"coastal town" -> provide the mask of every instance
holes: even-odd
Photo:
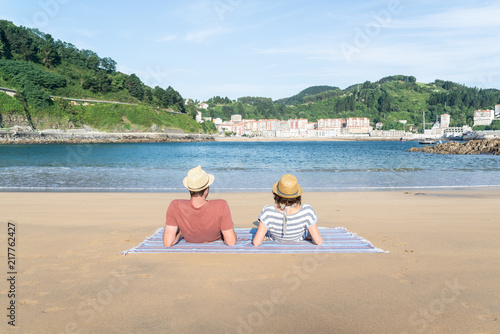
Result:
[[[425,129],[423,134],[416,133],[417,127],[413,124],[407,124],[407,120],[399,120],[404,126],[404,130],[382,130],[383,123],[372,124],[369,118],[363,117],[358,117],[343,119],[320,119],[316,122],[311,122],[306,119],[290,119],[286,120],[270,119],[243,119],[241,115],[232,115],[230,121],[224,121],[220,118],[202,117],[202,113],[198,111],[197,122],[212,121],[215,125],[220,135],[229,135],[239,137],[288,138],[310,138],[357,137],[401,138],[416,139],[425,137],[436,138],[452,138],[473,131],[469,124],[461,127],[450,127],[451,116],[443,113],[430,129]],[[474,111],[474,126],[485,125],[491,125],[493,121],[500,119],[500,103],[494,109],[480,110]]]

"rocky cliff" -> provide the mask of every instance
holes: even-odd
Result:
[[[479,154],[483,154],[500,155],[500,139],[487,139],[485,140],[471,140],[467,142],[463,143],[455,142],[453,141],[435,145],[431,146],[415,147],[409,149],[408,152],[419,152],[441,154],[461,154],[466,155]]]

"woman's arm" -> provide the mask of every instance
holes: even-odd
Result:
[[[256,247],[260,246],[265,237],[267,230],[266,226],[261,222],[259,220],[259,226],[257,231],[254,237],[253,241],[253,245]]]
[[[308,230],[314,244],[319,245],[321,245],[323,241],[321,235],[317,226],[317,224],[313,224]]]

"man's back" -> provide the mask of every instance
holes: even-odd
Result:
[[[182,234],[186,241],[196,243],[210,242],[221,239],[222,235],[221,231],[225,231],[233,229],[234,224],[232,220],[230,211],[227,202],[221,199],[208,201],[199,208],[194,207],[190,200],[173,200],[168,208],[167,213],[166,226],[178,226]]]

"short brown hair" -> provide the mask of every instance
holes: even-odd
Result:
[[[278,206],[286,205],[287,206],[301,205],[301,196],[299,196],[295,198],[284,198],[274,193],[273,192],[275,203]]]
[[[200,191],[189,191],[192,198],[193,197],[199,197],[203,196],[204,193],[207,188],[204,189]]]

